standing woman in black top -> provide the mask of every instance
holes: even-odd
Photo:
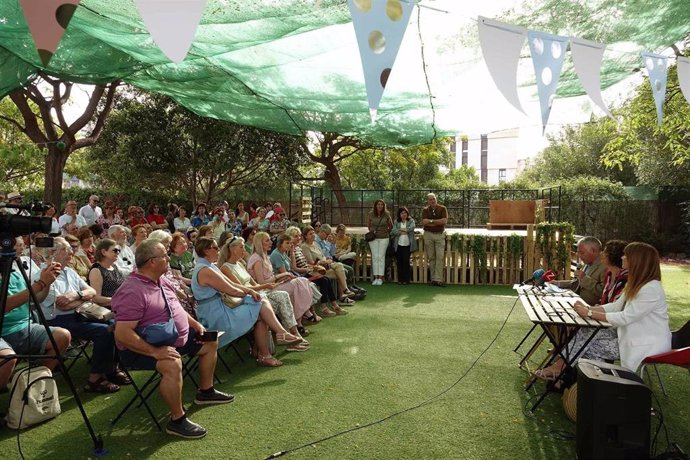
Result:
[[[391,231],[393,224],[390,213],[386,209],[386,203],[381,199],[374,201],[373,210],[369,214],[368,227],[369,231],[374,233],[375,239],[369,242],[372,258],[372,285],[376,286],[383,284],[385,269],[385,259]]]
[[[112,297],[123,282],[125,278],[115,263],[121,250],[118,244],[113,240],[107,238],[100,241],[97,246],[95,252],[95,257],[96,261],[89,272],[87,281],[92,288],[96,291],[96,295],[92,300],[101,306],[110,307]]]

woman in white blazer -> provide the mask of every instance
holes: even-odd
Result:
[[[635,371],[646,357],[671,350],[671,333],[669,327],[668,307],[661,281],[659,254],[654,247],[644,243],[634,242],[625,247],[623,259],[623,268],[628,268],[628,281],[620,298],[614,302],[593,308],[581,301],[575,303],[574,308],[580,316],[610,322],[617,330],[619,348],[622,366]]]

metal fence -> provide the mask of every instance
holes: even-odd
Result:
[[[394,217],[399,207],[407,207],[411,216],[417,220],[421,218],[422,209],[426,206],[426,195],[431,192],[435,193],[439,202],[448,208],[449,220],[448,227],[457,228],[485,228],[489,219],[489,200],[546,200],[545,220],[549,222],[560,221],[560,209],[561,191],[560,187],[554,187],[538,189],[484,189],[450,190],[413,189],[399,190],[347,190],[337,191],[323,188],[309,187],[312,206],[312,219],[335,224],[344,223],[350,226],[366,226],[369,212],[377,199],[383,199]],[[345,199],[345,204],[339,205],[337,197],[340,193]]]

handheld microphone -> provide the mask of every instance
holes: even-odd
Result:
[[[545,271],[542,268],[535,270],[530,278],[524,281],[520,284],[521,286],[526,284],[539,285],[543,284],[544,280]]]

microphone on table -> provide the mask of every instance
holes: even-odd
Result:
[[[550,282],[556,279],[556,275],[553,271],[549,270],[544,273],[543,277],[542,277],[544,282]]]
[[[522,286],[526,284],[530,284],[534,286],[539,286],[544,283],[544,278],[545,272],[542,268],[535,270],[530,278],[524,281],[519,285]]]

